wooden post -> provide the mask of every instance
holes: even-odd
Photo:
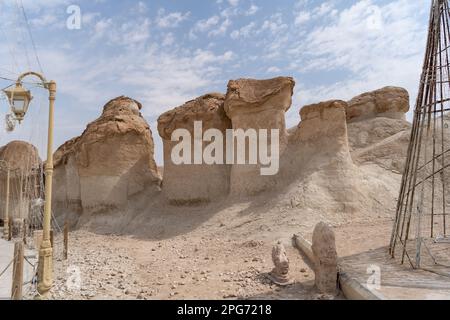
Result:
[[[21,300],[22,298],[23,275],[24,253],[24,246],[22,242],[15,242],[14,252],[13,273],[13,278],[11,296],[11,300]]]
[[[64,225],[64,249],[63,253],[64,257],[64,260],[67,260],[68,258],[68,236],[69,230],[67,220]]]
[[[52,230],[50,230],[50,238],[51,248],[54,248],[54,231]]]
[[[12,217],[9,218],[8,230],[9,228],[8,237],[8,241],[11,241],[12,239],[12,223],[13,225]]]
[[[23,242],[26,246],[27,242],[27,234],[28,224],[27,219],[24,219],[23,222]]]

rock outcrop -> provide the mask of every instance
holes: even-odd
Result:
[[[100,117],[89,125],[81,136],[67,142],[56,151],[54,158],[55,165],[53,205],[56,212],[64,215],[68,214],[67,218],[75,223],[81,213],[98,213],[111,210],[126,208],[129,198],[145,190],[151,193],[159,190],[161,179],[154,158],[154,146],[151,129],[140,113],[142,106],[138,101],[122,96],[112,100],[106,104]]]
[[[267,141],[260,141],[267,146],[267,150],[271,151],[271,129],[278,130],[279,138],[279,146],[275,146],[281,158],[288,144],[288,136],[285,121],[285,113],[291,106],[294,86],[295,82],[292,78],[286,77],[273,78],[275,79],[263,80],[243,79],[230,81],[228,85],[228,89],[225,102],[225,110],[228,116],[232,121],[233,130],[241,129],[245,132],[250,129],[254,129],[258,134],[261,129],[268,130]],[[262,164],[258,156],[257,164],[251,165],[234,164],[232,168],[230,185],[231,195],[253,195],[272,188],[274,183],[274,175],[263,176],[261,173]],[[245,159],[249,161],[249,153],[250,147],[247,139],[245,150],[235,148],[235,154],[241,151],[245,151]],[[260,137],[257,136],[256,141],[259,147]]]
[[[349,101],[346,111],[348,121],[357,121],[363,119],[379,116],[387,118],[400,119],[405,120],[405,115],[409,110],[409,94],[405,89],[397,87],[385,87],[385,88],[362,94]]]
[[[405,89],[394,87],[387,87],[382,89],[360,95],[349,101],[347,111],[349,144],[354,162],[359,165],[372,163],[380,166],[385,169],[397,172],[403,172],[410,137],[411,125],[405,118],[406,114],[409,110],[409,97],[408,93]]]
[[[205,132],[211,129],[217,130],[218,134],[225,138],[227,129],[231,129],[231,121],[226,115],[224,109],[224,94],[212,93],[200,97],[161,115],[158,120],[158,131],[163,140],[164,148],[164,171],[163,194],[171,203],[180,204],[206,202],[229,195],[230,166],[226,164],[226,145],[224,140],[218,141],[204,136]],[[222,151],[222,155],[213,153],[219,158],[211,164],[203,157],[203,153],[208,151],[205,149],[212,145],[213,141],[222,143],[222,146],[218,145],[216,152]],[[184,129],[187,134],[184,141],[178,140],[172,141],[172,135],[176,129]],[[179,146],[185,141],[190,148],[190,155],[184,153],[173,149]],[[177,157],[186,156],[185,161],[181,163],[174,159],[172,152]],[[197,133],[195,128],[197,122]]]
[[[305,106],[300,111],[301,121],[297,128],[290,134],[290,143],[294,148],[294,152],[299,152],[294,158],[305,167],[310,164],[313,167],[319,167],[325,163],[336,162],[351,162],[349,150],[347,129],[346,114],[347,103],[339,100],[333,100]]]
[[[39,198],[41,193],[42,163],[36,147],[26,142],[20,141],[13,141],[0,149],[0,160],[7,161],[10,171],[10,191],[9,214],[12,219],[28,219],[29,215],[30,201]],[[2,196],[0,200],[0,211],[4,213],[7,173],[5,170],[0,170],[0,193]]]
[[[356,212],[359,207],[357,201],[364,197],[355,178],[356,169],[351,157],[348,142],[346,115],[345,110],[348,103],[338,100],[333,100],[305,106],[300,110],[301,120],[299,126],[290,130],[289,145],[282,162],[282,169],[279,179],[279,185],[300,184],[301,188],[295,187],[289,189],[288,193],[291,197],[292,206],[308,206],[315,210],[320,208],[333,211],[338,211],[348,214]],[[330,206],[325,209],[324,203]]]

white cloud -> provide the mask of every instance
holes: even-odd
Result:
[[[234,30],[230,35],[231,38],[234,39],[242,38],[246,38],[250,37],[255,30],[256,26],[256,24],[255,22],[251,22],[251,23],[243,27],[238,30]]]
[[[156,19],[156,24],[161,28],[173,28],[177,27],[180,23],[186,20],[190,16],[190,12],[183,13],[181,12],[173,12],[166,15],[164,9],[160,9],[158,12],[158,15]]]
[[[150,19],[146,18],[124,22],[121,22],[112,18],[104,18],[95,23],[92,33],[91,42],[104,41],[106,40],[106,44],[124,46],[132,45],[144,43],[150,36],[150,29],[151,23]]]
[[[267,73],[277,73],[281,72],[281,69],[275,66],[271,66],[273,67],[270,67],[267,69]]]
[[[250,16],[255,14],[259,11],[259,7],[253,4],[250,7],[245,13],[246,16]]]
[[[230,5],[235,7],[238,6],[239,2],[239,0],[228,0],[228,2]]]
[[[299,25],[301,25],[307,22],[311,19],[311,15],[310,13],[306,11],[301,11],[303,12],[299,12],[295,18],[295,20],[294,24],[298,26]]]
[[[305,39],[296,43],[287,53],[291,55],[292,66],[298,66],[302,72],[312,73],[347,72],[348,76],[333,84],[317,84],[313,86],[303,83],[298,86],[302,88],[298,95],[305,104],[333,98],[348,99],[358,94],[388,85],[395,85],[407,88],[413,98],[416,94],[420,71],[423,58],[426,32],[426,26],[413,16],[424,9],[422,4],[413,1],[397,0],[383,6],[374,4],[372,0],[361,0],[350,7],[339,12],[334,19],[330,19],[326,25],[320,25],[311,30]],[[321,10],[330,13],[330,10]]]
[[[30,24],[34,27],[42,28],[43,27],[47,27],[53,25],[55,25],[58,21],[57,17],[55,15],[51,14],[46,14],[37,18],[31,19]]]
[[[273,34],[277,34],[284,31],[284,30],[288,29],[288,25],[287,24],[283,22],[283,18],[281,13],[277,13],[277,14],[272,15],[269,19],[265,20],[262,26],[262,30],[268,30]]]
[[[208,36],[217,36],[224,35],[227,31],[228,29],[231,25],[232,24],[230,19],[226,18],[225,18],[218,28],[211,30],[208,34]]]
[[[214,26],[218,24],[220,20],[220,17],[216,15],[213,16],[207,19],[198,21],[195,25],[193,30],[196,31],[201,32],[205,32],[209,30]]]
[[[175,35],[174,37],[173,33],[169,33],[165,35],[163,39],[162,45],[164,46],[168,46],[172,45],[175,41]]]

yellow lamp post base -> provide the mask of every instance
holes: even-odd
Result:
[[[40,295],[45,297],[48,293],[52,287],[53,278],[52,271],[52,260],[53,252],[51,245],[50,240],[44,240],[39,251],[38,274],[38,291]]]

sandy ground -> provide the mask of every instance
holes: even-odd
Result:
[[[81,230],[70,232],[69,260],[62,260],[62,236],[58,235],[55,240],[55,283],[51,299],[75,299],[90,300],[113,299],[297,299],[331,299],[317,293],[314,287],[314,274],[308,264],[291,244],[288,235],[284,240],[290,261],[290,274],[296,283],[287,287],[280,287],[272,284],[266,277],[266,273],[272,270],[271,251],[274,241],[234,239],[223,236],[206,236],[202,230],[164,240],[147,240],[129,236],[101,235]],[[380,220],[370,224],[354,224],[335,228],[339,255],[344,256],[387,245],[392,221]],[[72,281],[79,276],[80,282]],[[333,299],[343,299],[342,295]]]

